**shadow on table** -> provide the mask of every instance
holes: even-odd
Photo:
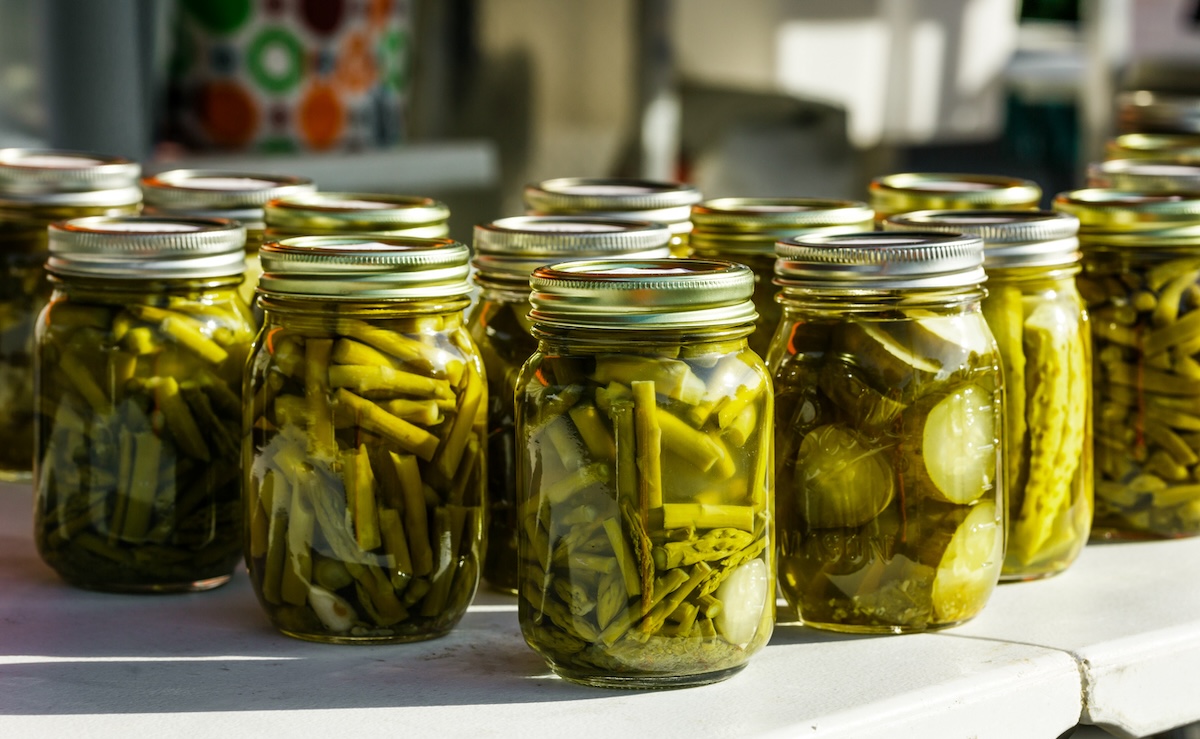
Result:
[[[484,593],[449,636],[410,644],[358,646],[308,643],[282,636],[272,628],[257,603],[244,572],[238,571],[229,584],[211,592],[153,596],[121,595],[81,591],[61,583],[28,546],[9,547],[10,541],[0,536],[0,588],[0,715],[185,712],[390,707],[543,702],[605,697],[614,693],[570,684],[552,675],[541,658],[525,644],[518,629],[515,599]]]

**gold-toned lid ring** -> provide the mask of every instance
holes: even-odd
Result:
[[[814,226],[790,229],[781,228],[771,232],[734,232],[694,231],[689,241],[689,246],[697,256],[712,258],[722,258],[727,255],[756,256],[774,257],[776,243],[781,240],[819,234],[826,235],[860,233],[871,228],[874,220],[870,218],[866,221],[840,226]]]
[[[652,211],[665,209],[686,208],[701,201],[702,195],[695,187],[680,183],[622,178],[556,178],[529,185],[524,189],[524,201],[528,209],[559,214],[569,214],[592,211]]]
[[[664,224],[635,220],[580,216],[519,216],[502,218],[487,224],[477,225],[474,230],[474,248],[480,254],[561,257],[558,261],[573,258],[572,254],[579,252],[591,252],[580,256],[600,256],[604,254],[645,250],[668,245],[671,237],[670,231]]]
[[[875,214],[865,202],[808,198],[752,198],[731,197],[708,200],[692,208],[693,235],[702,237],[706,234],[753,233],[777,235],[793,230],[806,230],[819,227],[858,226],[871,223]]]
[[[309,236],[267,242],[260,248],[259,255],[264,273],[259,282],[259,291],[268,295],[317,297],[338,300],[401,300],[455,298],[467,295],[471,290],[468,265],[469,251],[466,246],[451,239],[392,238],[362,235],[358,236]]]
[[[638,330],[731,328],[752,323],[758,317],[751,299],[754,282],[753,272],[743,265],[718,260],[684,259],[629,260],[612,259],[568,262],[539,268],[530,276],[531,319],[539,326],[557,328]]]
[[[147,204],[165,211],[178,212],[260,209],[271,200],[316,190],[315,183],[310,179],[301,177],[201,169],[178,169],[163,172],[143,179],[142,184]]]
[[[1054,210],[1071,214],[1080,220],[1080,236],[1101,232],[1123,232],[1156,230],[1200,223],[1200,193],[1151,193],[1100,188],[1087,188],[1061,193],[1056,196],[1053,205]]]
[[[666,224],[674,231],[686,232],[691,230],[691,205],[684,205],[679,207],[643,210],[587,210],[577,209],[571,210],[527,209],[526,216],[581,216],[586,217],[644,221]]]
[[[1117,110],[1117,124],[1119,131],[1127,133],[1200,133],[1200,96],[1148,90],[1133,90],[1119,93],[1116,98]]]
[[[1145,192],[1200,192],[1200,163],[1191,164],[1164,159],[1141,158],[1137,159],[1114,159],[1090,164],[1088,168],[1088,187]]]
[[[1132,133],[1121,135],[1108,141],[1106,145],[1106,159],[1130,159],[1145,158],[1194,163],[1200,160],[1200,134],[1173,134]]]
[[[101,277],[125,279],[216,278],[243,274],[245,266],[245,227],[228,219],[170,218],[139,216],[95,216],[69,220],[49,225],[47,269],[55,275]]]
[[[27,148],[0,148],[0,193],[21,194],[80,192],[95,190],[114,190],[137,186],[141,170],[139,163],[124,158],[76,151]]]
[[[476,255],[473,263],[484,285],[489,281],[527,283],[531,272],[538,267],[564,261],[617,258],[639,260],[669,257],[672,233],[664,224],[643,221],[575,215],[571,216],[520,216],[499,219],[490,223],[476,226],[474,244]]]
[[[286,228],[267,225],[265,235],[268,239],[279,240],[310,236],[357,236],[387,238],[405,238],[436,239],[448,237],[450,228],[445,222],[436,224],[391,230],[370,231],[359,228],[326,228],[306,227]]]
[[[248,232],[260,232],[265,229],[264,214],[262,208],[227,209],[218,209],[206,210],[202,209],[186,210],[171,210],[153,206],[146,206],[141,213],[148,215],[170,217],[219,218],[225,218],[236,221],[245,226]]]
[[[1080,257],[1078,235],[1079,223],[1075,217],[1064,213],[1042,210],[1012,211],[986,210],[953,210],[919,211],[891,216],[883,222],[884,231],[932,231],[944,233],[958,233],[979,237],[984,243],[984,269],[1026,267],[1048,268],[1076,264]]]
[[[776,284],[784,287],[827,288],[861,290],[950,289],[977,286],[987,280],[983,265],[983,241],[977,237],[963,234],[928,231],[884,231],[842,235],[815,236],[785,240],[776,243]]]
[[[1017,178],[1000,176],[950,173],[898,173],[876,178],[869,186],[871,204],[878,213],[885,216],[900,212],[923,210],[1004,208],[1034,208],[1041,198],[1041,188],[1033,181]]]
[[[449,209],[445,204],[428,197],[338,192],[310,192],[285,197],[268,202],[265,207],[266,224],[270,227],[332,231],[382,232],[442,224],[450,217]]]

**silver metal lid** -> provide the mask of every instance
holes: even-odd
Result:
[[[412,229],[418,227],[443,226],[449,217],[449,208],[444,204],[426,197],[336,192],[313,192],[293,195],[271,201],[265,207],[267,227],[291,230],[299,229],[332,232],[379,232]]]
[[[1088,186],[1092,187],[1145,192],[1200,192],[1200,164],[1189,164],[1163,159],[1125,159],[1092,163],[1088,168]]]
[[[818,233],[855,233],[872,228],[874,213],[865,203],[855,201],[803,198],[749,198],[732,197],[708,200],[692,208],[693,231],[688,243],[696,253],[733,254],[773,254],[775,242],[790,237]]]
[[[97,216],[70,220],[49,226],[49,254],[47,269],[57,275],[136,279],[196,279],[226,277],[243,274],[245,267],[245,228],[231,220],[172,217],[122,216]]]
[[[259,209],[258,221],[262,220],[261,208],[269,201],[286,196],[315,191],[316,187],[311,179],[300,177],[198,169],[177,169],[144,178],[142,182],[146,203],[160,210],[178,213],[186,212]]]
[[[595,211],[617,212],[632,211],[651,211],[689,207],[702,199],[701,193],[695,187],[677,183],[615,178],[556,178],[525,186],[524,197],[527,208],[545,214],[568,214]],[[662,220],[647,218],[643,220]]]
[[[259,282],[259,292],[272,295],[319,297],[327,299],[378,300],[456,298],[472,291],[468,278],[469,248],[450,239],[431,239],[358,236],[310,236],[265,243],[259,253],[264,273]]]
[[[1117,108],[1117,126],[1121,133],[1200,133],[1200,96],[1145,90],[1119,92],[1116,98]]]
[[[819,289],[832,288],[854,290],[933,289],[967,287],[983,283],[987,279],[983,267],[983,243],[980,238],[961,234],[924,231],[893,231],[850,234],[818,235],[781,240],[776,246],[776,285]]]
[[[13,193],[0,191],[0,208],[6,208],[26,210],[40,208],[119,208],[140,205],[143,196],[141,188],[134,186],[103,190],[32,193],[31,192]]]
[[[667,329],[728,328],[752,323],[757,316],[752,300],[754,274],[743,265],[718,260],[678,259],[636,260],[617,259],[577,261],[537,268],[530,278],[532,310],[529,317],[538,325],[557,328],[644,330]]]
[[[645,221],[664,224],[671,228],[673,233],[686,233],[691,231],[691,205],[659,209],[617,211],[581,210],[573,211],[528,209],[525,215],[534,216],[577,215],[590,217]]]
[[[530,273],[538,267],[562,261],[592,258],[656,259],[670,256],[671,231],[665,225],[641,221],[578,216],[519,216],[499,219],[489,224],[476,226],[474,242],[476,256],[473,262],[478,271],[477,278],[519,282],[523,289],[527,286]]]
[[[136,186],[140,171],[140,165],[128,159],[72,151],[40,149],[8,148],[0,150],[0,193],[14,194],[56,193],[122,189]]]
[[[892,216],[883,222],[884,231],[928,231],[975,236],[984,241],[984,269],[1019,267],[1050,267],[1065,266],[1077,263],[1080,257],[1078,238],[1079,220],[1067,214],[1050,211],[939,210],[935,211],[920,211]]]

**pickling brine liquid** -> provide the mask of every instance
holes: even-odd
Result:
[[[812,309],[785,300],[785,316],[769,357],[776,388],[776,480],[781,589],[806,624],[834,630],[857,632],[905,632],[952,625],[973,617],[985,604],[1000,574],[1004,541],[999,438],[1002,420],[1000,367],[991,337],[977,308],[867,309],[849,313]]]

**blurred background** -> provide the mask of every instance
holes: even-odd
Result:
[[[0,146],[44,145],[137,157],[150,172],[182,166],[215,166],[315,177],[321,188],[431,195],[452,206],[451,234],[469,239],[471,224],[521,212],[521,185],[548,177],[621,175],[690,181],[707,195],[863,197],[870,177],[896,170],[997,172],[1035,179],[1049,196],[1080,184],[1084,169],[1115,130],[1115,93],[1122,89],[1192,85],[1200,55],[1200,0],[741,0],[734,6],[720,0],[329,0],[0,0]]]

